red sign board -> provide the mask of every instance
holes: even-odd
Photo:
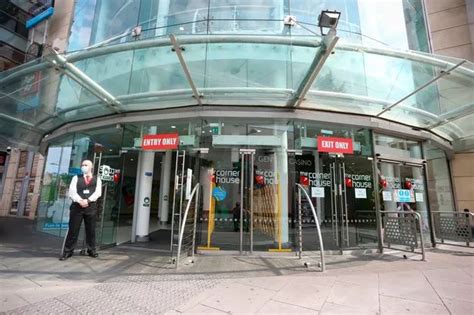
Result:
[[[318,151],[320,152],[353,154],[353,142],[351,138],[324,137],[318,135],[317,139]]]
[[[161,134],[147,135],[143,136],[142,143],[142,150],[173,150],[178,149],[179,139],[179,135],[176,133],[172,134]]]

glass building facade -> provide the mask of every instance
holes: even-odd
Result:
[[[305,187],[316,210],[327,250],[374,249],[380,245],[382,211],[416,211],[422,218],[422,232],[427,240],[435,241],[430,211],[455,211],[448,159],[457,148],[468,146],[473,136],[474,65],[468,61],[431,55],[422,0],[371,1],[361,0],[316,1],[178,0],[150,0],[114,1],[86,0],[76,2],[67,53],[52,54],[0,75],[0,85],[3,95],[0,142],[41,149],[47,156],[38,215],[38,229],[61,237],[66,233],[69,216],[68,184],[85,158],[93,160],[97,170],[106,164],[117,176],[104,184],[98,238],[101,245],[112,245],[135,240],[138,234],[136,220],[143,206],[143,191],[149,190],[147,235],[159,248],[169,248],[172,241],[174,213],[182,211],[178,195],[181,170],[190,170],[191,183],[200,184],[200,202],[197,213],[197,244],[200,249],[251,250],[294,249],[298,247],[298,184]],[[318,14],[325,9],[341,11],[335,46],[332,50],[317,25]],[[144,135],[178,134],[180,143],[176,150],[144,151],[141,142]],[[315,239],[314,218],[307,203],[302,205],[303,240]],[[330,139],[345,139],[351,150],[324,150],[322,146]],[[317,242],[305,241],[304,250],[318,248]],[[283,21],[291,15],[298,21],[294,26]],[[143,188],[144,176],[151,177],[149,188]]]

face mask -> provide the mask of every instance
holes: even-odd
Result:
[[[83,174],[87,174],[89,170],[90,169],[86,166],[82,166],[81,169],[81,170]]]

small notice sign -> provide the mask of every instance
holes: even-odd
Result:
[[[324,187],[311,187],[311,196],[314,198],[324,198],[325,196]]]
[[[142,143],[142,149],[145,150],[159,151],[160,150],[174,150],[178,149],[179,139],[179,135],[176,133],[172,134],[161,134],[147,135],[143,136]]]
[[[317,136],[317,148],[319,152],[337,153],[348,154],[353,154],[353,142],[351,138],[347,138],[329,137]]]
[[[416,202],[424,202],[424,194],[422,193],[415,193],[415,196]]]
[[[382,193],[383,201],[392,201],[392,192],[390,191],[383,191]]]
[[[355,198],[358,199],[367,199],[367,195],[366,190],[365,188],[355,188]]]

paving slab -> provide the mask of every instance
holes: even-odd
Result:
[[[438,304],[442,304],[442,302],[433,288],[423,274],[418,271],[401,271],[403,272],[381,273],[379,277],[380,293],[381,295],[401,298],[409,300]]]
[[[381,314],[394,314],[392,315],[400,314],[450,314],[448,310],[444,305],[440,304],[435,304],[422,302],[400,298],[380,295]]]
[[[455,300],[444,298],[443,300],[445,304],[449,310],[451,314],[456,315],[454,314],[459,315],[474,314],[474,301],[469,302],[465,301]]]
[[[319,312],[315,310],[309,309],[299,306],[291,304],[281,302],[273,300],[268,300],[264,305],[257,313],[260,314],[318,314]]]
[[[379,291],[377,287],[372,287],[364,285],[345,283],[336,281],[332,288],[331,292],[327,300],[327,302],[338,305],[341,305],[353,308],[362,311],[373,312],[377,312],[379,309]]]

